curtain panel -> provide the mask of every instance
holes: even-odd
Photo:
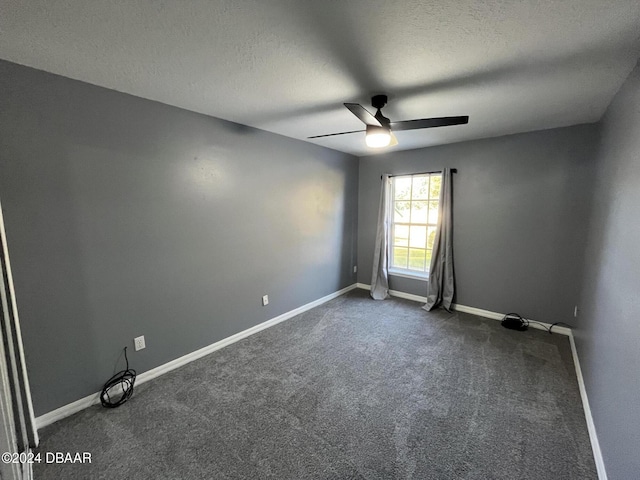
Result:
[[[427,302],[422,308],[429,311],[441,305],[449,312],[452,303],[455,290],[455,282],[453,264],[453,245],[452,238],[453,234],[452,215],[453,200],[452,195],[452,173],[450,168],[444,168],[442,175],[442,181],[439,202],[439,221],[437,227],[430,267],[429,279],[427,291]]]
[[[389,174],[383,174],[382,179],[376,237],[374,250],[373,267],[370,296],[376,300],[383,300],[389,297],[388,270],[388,246],[390,214],[390,186],[391,180]]]

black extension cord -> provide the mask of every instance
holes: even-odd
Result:
[[[530,323],[534,323],[539,325],[543,327],[550,335],[554,326],[562,324],[570,328],[574,328],[572,326],[563,322],[558,322],[551,324],[548,328],[544,323],[529,320],[522,317],[516,313],[509,313],[504,316],[501,322],[503,327],[520,331],[524,331],[528,329]]]
[[[102,406],[108,408],[115,408],[126,402],[133,395],[134,386],[136,375],[136,371],[129,368],[127,353],[127,347],[125,347],[124,352],[126,363],[126,369],[117,373],[106,382],[101,393],[100,398]],[[112,399],[110,394],[114,394],[114,399]]]

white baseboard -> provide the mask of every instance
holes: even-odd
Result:
[[[215,343],[195,351],[140,374],[136,378],[135,384],[139,385],[205,356],[215,351],[291,318],[329,301],[357,288],[356,283],[347,287],[309,303],[287,312],[255,326],[226,338]],[[100,403],[100,392],[97,392],[35,418],[37,429],[42,428],[91,406]]]
[[[468,306],[457,304],[452,304],[452,307],[454,310],[487,318],[497,320],[502,320],[505,315],[500,313]]]
[[[453,304],[452,307],[454,310],[496,320],[501,320],[504,318],[505,314],[490,311],[458,304]],[[552,327],[552,324],[527,319],[525,319],[535,323],[529,323],[529,327],[536,329],[548,331],[548,329]],[[571,335],[571,330],[570,328],[554,325],[552,331],[554,333],[569,336]]]
[[[460,312],[467,313],[495,320],[502,320],[506,314],[481,309],[473,307],[457,304],[452,304],[452,309]],[[427,297],[420,296],[403,292],[393,290],[389,290],[389,294],[392,296],[418,302],[427,302]],[[530,323],[529,326],[536,329],[548,331],[552,324],[534,321],[538,323]],[[571,332],[571,329],[566,327],[554,326],[552,331],[555,333],[569,336]],[[370,285],[358,283],[357,288],[368,290],[370,290]],[[527,319],[532,322],[534,320]]]
[[[569,337],[578,383],[593,453],[599,480],[607,480],[606,472],[601,450],[599,444],[583,378],[572,330],[566,327],[554,326],[553,333],[561,334]],[[502,320],[505,314],[457,304],[453,304],[452,308],[457,311],[496,320]],[[420,296],[392,290],[389,290],[389,294],[396,297],[421,302],[426,302],[428,298]],[[530,327],[538,329],[545,330],[551,326],[551,324],[540,322],[543,325],[531,323]],[[356,287],[370,291],[370,285],[358,283]]]
[[[399,291],[389,290],[389,294],[394,297],[401,298],[418,302],[426,302],[428,298],[420,296]],[[356,286],[361,289],[369,290],[371,289],[370,285],[361,283],[357,283]]]
[[[569,337],[578,383],[589,435],[599,480],[607,480],[607,476],[605,466],[596,431],[584,382],[574,338],[572,331]]]
[[[36,428],[40,429],[57,421],[67,417],[100,402],[100,393],[94,393],[47,413],[40,416],[36,417]]]

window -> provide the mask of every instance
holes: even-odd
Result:
[[[427,278],[429,271],[438,218],[438,211],[441,182],[441,174],[421,174],[391,177],[391,196],[392,202],[390,240],[391,250],[389,273],[412,277]]]

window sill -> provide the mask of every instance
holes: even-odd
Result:
[[[390,269],[388,272],[390,276],[394,276],[413,279],[418,280],[425,281],[425,282],[429,280],[429,276],[428,273],[422,274],[415,272],[406,271],[402,270],[394,270]]]

